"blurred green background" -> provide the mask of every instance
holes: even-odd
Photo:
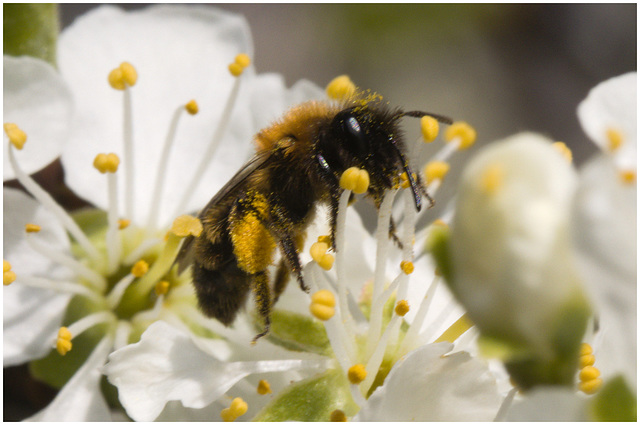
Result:
[[[580,164],[596,151],[581,130],[575,112],[577,105],[598,82],[637,69],[637,4],[627,4],[304,4],[218,4],[221,8],[243,14],[251,26],[255,48],[254,62],[258,71],[282,73],[289,85],[304,77],[324,87],[336,75],[348,74],[359,86],[377,91],[394,105],[440,113],[472,124],[478,130],[478,146],[525,130],[536,131],[568,144],[573,151],[575,163]],[[27,378],[25,368],[8,368],[4,374],[4,420],[20,420],[45,406],[54,394]],[[50,188],[63,177],[58,164],[35,175],[67,206],[73,206],[72,195]],[[96,4],[62,4],[59,8],[62,29],[71,24],[76,17],[100,5]],[[451,192],[461,168],[454,166],[466,158],[460,155],[453,165],[451,175],[442,190]],[[142,9],[146,4],[120,4],[125,9]]]

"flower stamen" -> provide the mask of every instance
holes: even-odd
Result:
[[[311,299],[311,303],[309,308],[312,315],[318,319],[322,321],[326,321],[333,317],[335,313],[335,297],[333,293],[328,290],[319,290],[312,295]]]
[[[248,411],[248,405],[241,397],[237,397],[233,399],[229,408],[226,408],[221,411],[221,418],[226,422],[230,422],[234,421],[239,417],[243,415]]]
[[[115,174],[117,172],[120,162],[119,157],[114,153],[105,154],[101,153],[96,156],[93,163],[94,166],[100,173],[107,174],[108,197],[107,218],[108,223],[106,237],[107,263],[107,271],[110,275],[116,271],[121,255],[122,248],[120,239],[117,231],[119,227],[118,216],[118,201],[117,178]]]
[[[595,362],[595,358],[592,353],[594,353],[590,345],[586,343],[582,343],[580,350],[580,356],[579,360],[580,368],[581,369],[578,375],[580,382],[578,385],[578,389],[586,394],[591,395],[598,391],[603,382],[600,376],[600,370],[593,366]]]
[[[607,147],[610,153],[616,152],[624,143],[624,138],[621,132],[617,130],[609,127],[606,131]]]
[[[84,332],[88,329],[94,326],[103,323],[115,321],[115,317],[111,311],[102,311],[88,315],[68,326],[60,328],[54,347],[56,348],[61,355],[65,355],[72,347],[71,340]]]
[[[434,341],[435,343],[442,342],[446,341],[452,343],[456,341],[459,337],[471,328],[473,324],[468,318],[466,312],[457,320]]]
[[[10,142],[16,149],[21,150],[26,142],[27,138],[26,133],[22,130],[14,123],[5,123],[3,126],[4,130],[8,137]]]
[[[15,272],[11,270],[11,266],[10,262],[4,259],[3,260],[3,286],[7,286],[14,282],[16,278],[16,274]]]
[[[437,120],[430,116],[426,115],[421,118],[420,122],[421,126],[421,132],[424,143],[430,143],[434,141],[437,137],[439,133],[439,124]]]
[[[356,91],[356,87],[350,78],[346,75],[342,75],[335,78],[327,85],[326,90],[327,95],[331,99],[338,100],[342,100],[350,98]]]
[[[272,391],[269,382],[263,379],[259,381],[257,388],[257,393],[261,395],[264,395],[272,393]]]
[[[360,364],[355,364],[349,368],[347,374],[349,381],[353,384],[359,384],[364,381],[367,376],[367,371],[364,365]]]
[[[566,162],[571,163],[573,158],[571,150],[568,147],[565,143],[561,142],[556,142],[551,145],[568,161]]]

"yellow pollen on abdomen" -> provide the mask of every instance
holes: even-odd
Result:
[[[249,213],[239,220],[233,222],[230,229],[231,238],[238,264],[241,269],[250,274],[254,274],[265,270],[272,261],[276,243],[269,231],[253,213]]]

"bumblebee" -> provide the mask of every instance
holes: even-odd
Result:
[[[190,237],[185,240],[177,258],[179,274],[191,264],[193,280],[200,308],[207,316],[216,318],[226,326],[232,324],[238,312],[244,305],[249,294],[253,291],[258,313],[263,320],[264,328],[253,341],[269,333],[271,307],[286,287],[290,273],[294,275],[301,289],[308,292],[302,273],[299,252],[302,248],[306,229],[313,219],[317,204],[329,204],[331,236],[332,242],[335,231],[339,199],[342,192],[339,181],[343,171],[354,166],[366,170],[371,178],[367,194],[379,209],[385,191],[397,184],[401,172],[406,172],[417,209],[421,208],[421,183],[414,178],[404,153],[404,145],[400,124],[401,118],[431,116],[441,122],[452,123],[448,118],[427,112],[392,109],[375,96],[356,96],[339,104],[319,101],[306,102],[291,109],[278,121],[255,135],[256,153],[220,190],[202,210],[199,215],[204,230],[199,237]],[[267,269],[273,263],[277,248],[281,253],[281,259],[276,270],[272,293]]]

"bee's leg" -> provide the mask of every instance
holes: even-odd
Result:
[[[280,296],[285,289],[287,285],[289,278],[290,273],[288,268],[284,259],[281,259],[278,265],[274,282],[274,304],[277,302]]]
[[[335,191],[331,196],[330,204],[329,209],[330,207],[330,229],[331,247],[334,251],[336,250],[335,241],[335,235],[337,223],[337,219],[339,207],[339,201],[341,195],[339,191]]]
[[[288,235],[285,235],[280,238],[279,244],[284,257],[288,264],[290,269],[296,277],[301,289],[306,292],[309,292],[309,288],[305,285],[302,274],[302,270],[299,257],[294,243],[292,238]]]
[[[271,297],[269,285],[269,280],[266,271],[256,273],[252,276],[254,288],[254,295],[257,308],[259,315],[263,318],[264,327],[263,331],[256,335],[253,339],[253,344],[260,338],[266,335],[269,331],[270,327],[271,301]]]
[[[389,236],[394,242],[398,247],[399,249],[403,249],[403,245],[396,232],[396,225],[393,217],[390,218],[389,229]]]
[[[435,202],[431,196],[429,194],[426,189],[426,187],[423,183],[419,173],[416,175],[417,185],[419,188],[421,193],[426,197],[429,202],[429,204],[428,208],[432,208],[435,204]]]

